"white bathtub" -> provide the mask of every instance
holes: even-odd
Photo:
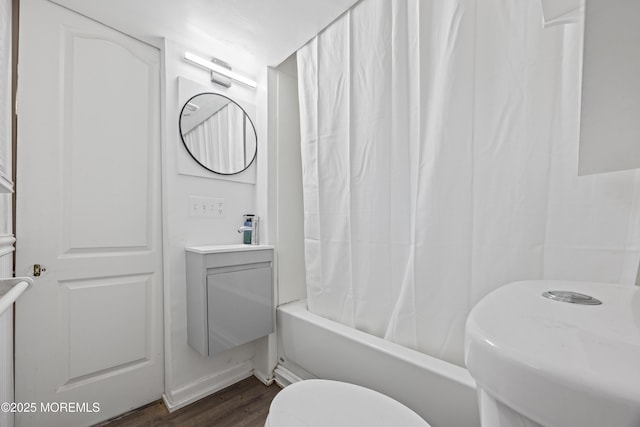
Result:
[[[280,306],[277,310],[279,359],[279,364],[276,370],[276,380],[284,385],[297,380],[315,377],[349,382],[379,391],[401,402],[419,414],[433,427],[480,427],[475,383],[466,369],[323,318],[307,311],[305,299]]]

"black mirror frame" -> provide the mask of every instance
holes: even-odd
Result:
[[[178,125],[180,138],[186,151],[195,162],[205,169],[215,174],[227,176],[239,174],[247,170],[253,163],[257,157],[258,149],[258,135],[255,126],[248,113],[235,101],[227,96],[218,93],[210,92],[201,92],[192,96],[185,102],[180,111],[178,119]],[[184,138],[181,125],[182,119],[182,115],[187,105],[195,98],[202,95],[215,95],[225,98],[238,107],[242,111],[249,122],[254,133],[256,142],[255,151],[253,156],[246,166],[246,167],[238,171],[226,173],[213,170],[205,165],[193,155],[193,154],[189,149]]]

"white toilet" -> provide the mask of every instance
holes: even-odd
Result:
[[[271,404],[265,427],[352,427],[356,426],[379,427],[385,426],[422,427],[429,427],[429,424],[413,411],[402,404],[383,394],[360,386],[342,382],[318,379],[301,381],[288,386],[277,394]]]
[[[477,384],[482,425],[488,427],[539,427],[546,426],[615,427],[640,427],[640,287],[607,283],[579,282],[556,280],[531,280],[510,283],[485,296],[471,311],[466,324],[466,365]]]

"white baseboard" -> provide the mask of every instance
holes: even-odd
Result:
[[[305,378],[301,377],[287,368],[282,365],[278,364],[274,372],[274,377],[276,384],[283,388],[296,382],[312,378],[312,376]]]
[[[266,374],[257,370],[258,369],[254,369],[253,375],[266,386],[270,386],[274,382],[275,378],[273,374],[274,373],[268,374]]]
[[[167,393],[163,393],[162,398],[165,405],[170,412],[177,410],[205,397],[213,393],[251,376],[253,373],[253,362],[249,360],[224,371],[215,374],[198,380],[172,391]]]

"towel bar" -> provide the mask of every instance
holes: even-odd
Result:
[[[0,279],[0,314],[4,313],[18,298],[19,296],[33,284],[33,279],[29,277],[16,277],[12,278],[6,278]]]

